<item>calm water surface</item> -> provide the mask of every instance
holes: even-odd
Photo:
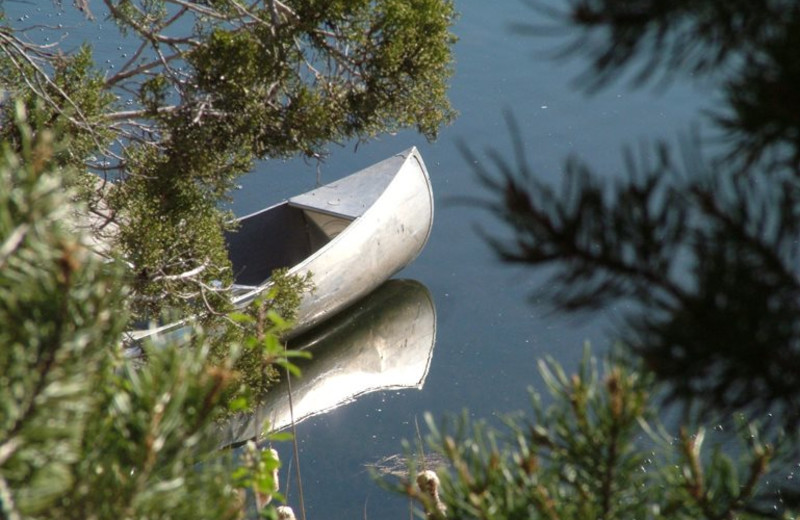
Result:
[[[528,388],[541,389],[535,360],[549,355],[569,368],[577,365],[586,339],[600,348],[608,343],[608,330],[620,309],[609,309],[600,315],[579,320],[555,316],[527,302],[533,288],[544,280],[539,274],[501,264],[475,232],[476,225],[491,233],[503,234],[505,230],[480,209],[454,203],[455,197],[485,195],[458,149],[459,141],[474,150],[480,160],[486,160],[486,149],[495,148],[510,158],[511,143],[502,111],[511,111],[522,129],[529,160],[543,178],[558,182],[565,156],[575,152],[600,172],[615,175],[621,171],[623,145],[638,145],[642,139],[674,139],[696,122],[696,110],[709,102],[711,95],[680,80],[664,92],[632,91],[624,84],[614,85],[591,97],[576,90],[575,79],[586,64],[579,62],[555,62],[542,57],[558,45],[559,39],[522,37],[509,30],[509,23],[536,15],[516,0],[499,2],[457,1],[461,17],[457,25],[456,70],[450,95],[461,116],[432,145],[410,132],[357,147],[335,148],[321,172],[325,183],[413,145],[420,149],[431,175],[437,204],[433,235],[421,256],[397,277],[414,279],[429,289],[437,311],[436,343],[423,389],[372,393],[326,414],[301,422],[297,428],[306,509],[309,519],[408,518],[408,503],[381,490],[372,482],[365,465],[402,450],[401,440],[415,438],[415,423],[427,410],[438,416],[467,409],[475,417],[489,417],[529,407]],[[236,194],[235,212],[243,214],[313,186],[316,179],[315,168],[298,161],[278,166],[267,162],[242,182],[244,188]],[[298,511],[295,481],[289,483],[290,504]],[[279,448],[285,461],[291,457],[289,448]]]
[[[397,277],[410,279],[435,305],[435,342],[422,389],[375,392],[298,424],[297,431],[308,519],[408,519],[408,502],[381,490],[373,483],[365,466],[402,450],[401,440],[415,438],[415,423],[427,410],[438,416],[467,409],[476,417],[491,417],[528,407],[528,389],[542,386],[536,370],[536,360],[550,355],[570,369],[578,363],[586,339],[600,348],[607,344],[607,331],[621,309],[608,309],[599,315],[579,320],[555,316],[527,301],[533,288],[544,280],[541,274],[500,264],[475,231],[476,226],[500,236],[508,232],[477,208],[453,202],[457,197],[486,195],[457,147],[460,141],[473,150],[480,161],[486,161],[486,149],[493,148],[510,157],[511,144],[502,111],[511,111],[522,129],[529,161],[544,179],[557,183],[567,154],[578,154],[598,171],[614,176],[621,171],[621,149],[624,144],[636,145],[643,139],[665,138],[672,141],[694,123],[697,109],[710,103],[711,95],[681,79],[664,92],[632,91],[623,84],[612,85],[597,95],[587,96],[575,88],[575,79],[585,66],[581,61],[555,62],[544,57],[563,41],[552,38],[525,38],[510,31],[510,22],[537,19],[520,1],[484,2],[463,0],[456,3],[461,16],[455,30],[461,40],[456,47],[456,71],[450,95],[461,116],[432,144],[410,131],[359,146],[335,147],[320,173],[326,183],[414,145],[420,149],[432,178],[437,203],[433,235],[420,257]],[[241,182],[243,188],[234,194],[234,211],[240,216],[315,186],[317,176],[316,165],[292,162],[264,162]],[[87,34],[76,24],[72,33],[109,43],[98,48],[98,62],[112,68],[118,49],[93,27]],[[292,473],[288,491],[290,504],[299,512],[290,447],[277,446]],[[6,3],[12,17],[47,12],[28,3]],[[391,308],[382,315],[393,316]]]

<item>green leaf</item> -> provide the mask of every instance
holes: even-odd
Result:
[[[267,440],[275,442],[288,442],[293,440],[294,438],[293,434],[286,432],[272,432],[274,433],[269,433],[266,437]]]
[[[250,408],[249,400],[246,397],[242,396],[231,400],[228,406],[231,412],[237,412],[246,410]]]
[[[254,323],[255,319],[251,316],[241,312],[232,312],[228,314],[228,318],[237,323]]]

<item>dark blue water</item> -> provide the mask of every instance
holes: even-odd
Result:
[[[673,141],[697,122],[697,109],[708,105],[713,94],[691,84],[688,78],[679,78],[666,90],[631,91],[625,83],[614,84],[594,96],[585,95],[574,81],[587,65],[579,60],[564,62],[545,58],[564,41],[554,37],[527,38],[512,32],[508,25],[519,20],[537,21],[537,15],[520,1],[484,2],[462,0],[456,4],[461,16],[455,30],[460,39],[456,47],[455,71],[450,96],[460,115],[453,125],[443,130],[437,143],[429,143],[411,131],[358,146],[332,147],[330,156],[321,167],[322,182],[328,182],[414,145],[420,149],[432,178],[436,199],[434,232],[423,254],[398,276],[418,281],[428,289],[435,303],[437,317],[436,344],[423,389],[371,393],[328,413],[300,423],[297,429],[306,508],[309,519],[408,518],[408,503],[377,488],[364,466],[402,450],[401,440],[415,438],[415,424],[427,410],[437,417],[467,408],[474,417],[488,417],[529,407],[528,388],[542,389],[535,361],[549,355],[569,368],[577,365],[587,339],[600,351],[608,344],[610,326],[624,309],[613,308],[581,320],[553,315],[527,301],[533,288],[545,280],[543,274],[501,264],[475,231],[476,226],[499,237],[508,232],[477,207],[453,202],[459,197],[488,197],[458,148],[459,141],[471,149],[480,161],[487,162],[486,150],[494,149],[511,158],[511,142],[502,111],[512,113],[522,131],[529,160],[539,174],[551,183],[560,180],[565,157],[576,153],[597,171],[610,176],[622,173],[622,147],[658,138]],[[245,214],[315,186],[317,166],[300,161],[262,162],[242,183],[242,189],[233,194],[235,213]],[[118,55],[116,44],[94,26],[87,32],[71,17],[70,31],[103,42],[98,60],[110,69]],[[34,11],[31,3],[6,3],[13,17]],[[289,502],[299,513],[297,488],[292,471]],[[288,446],[278,446],[284,460],[294,469]]]

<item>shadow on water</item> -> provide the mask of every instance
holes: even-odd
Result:
[[[422,389],[429,370],[436,338],[436,311],[430,291],[422,283],[411,280],[389,280],[369,295],[339,315],[290,342],[289,348],[309,350],[314,358],[299,364],[303,376],[291,380],[291,398],[286,378],[273,388],[254,412],[234,417],[222,428],[221,446],[236,445],[271,431],[278,431],[309,418],[329,412],[371,392],[413,388]]]

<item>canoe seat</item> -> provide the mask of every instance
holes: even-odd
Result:
[[[311,211],[318,212],[352,220],[361,216],[380,196],[394,177],[397,171],[397,165],[388,168],[385,161],[364,169],[356,173],[310,191],[291,198],[288,201],[291,206]],[[392,162],[402,162],[406,159],[399,155],[392,158]]]
[[[361,201],[339,196],[336,191],[330,190],[325,190],[323,187],[316,190],[289,199],[290,206],[316,213],[326,214],[345,219],[352,220],[360,216],[366,210],[367,206]]]

